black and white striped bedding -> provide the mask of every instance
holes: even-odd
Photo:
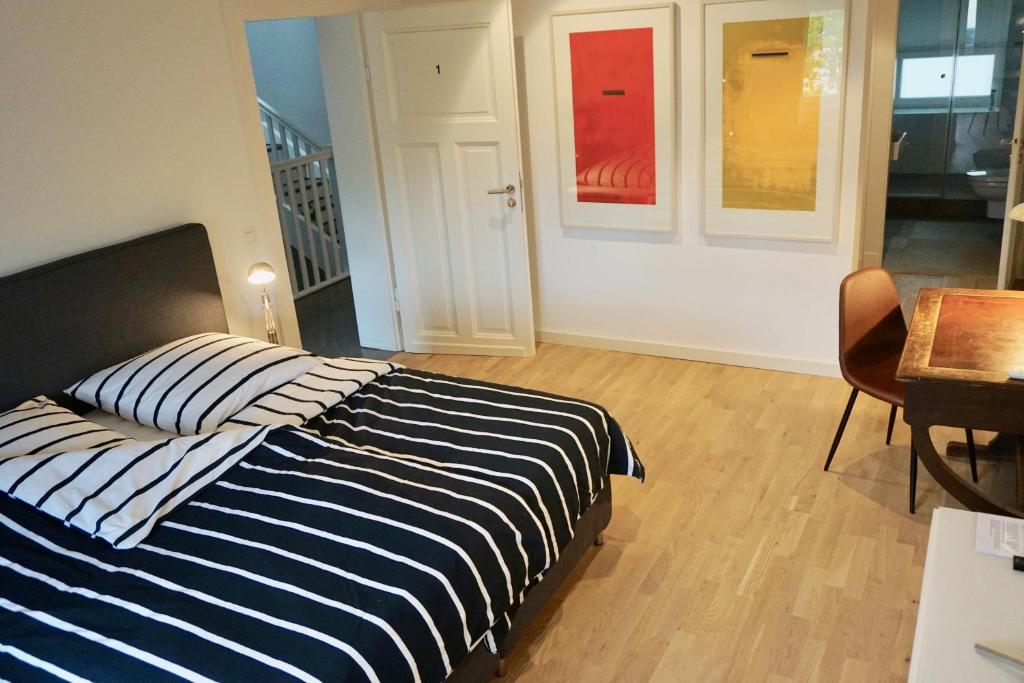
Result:
[[[318,359],[322,362],[316,367],[297,379],[263,394],[225,421],[224,428],[233,428],[269,424],[285,424],[300,426],[340,402],[369,382],[396,369],[398,365],[384,361],[374,361],[352,358]]]
[[[131,548],[147,536],[162,517],[220,476],[261,443],[271,427],[258,426],[150,442],[123,441],[99,448],[13,457],[0,460],[0,490],[91,536],[103,539],[118,549]]]
[[[44,396],[39,396],[0,414],[0,462],[8,458],[20,456],[55,453],[101,447],[131,441],[125,435],[93,423],[58,405]]]
[[[0,443],[17,450],[13,453],[0,452],[0,491],[27,503],[73,527],[105,540],[118,549],[134,548],[166,514],[220,476],[261,443],[271,428],[291,423],[299,426],[380,375],[396,368],[393,364],[349,359],[312,358],[310,371],[285,384],[276,383],[237,414],[234,420],[217,432],[142,442],[132,440],[91,423],[45,399],[27,403],[0,416]],[[193,359],[177,371],[183,377],[207,361]],[[297,352],[281,347],[271,355],[284,359],[295,358]],[[239,338],[217,335],[221,340],[230,342],[224,349],[236,349]],[[153,355],[141,368],[168,354],[162,351]],[[117,374],[105,371],[99,374],[109,379]],[[167,347],[175,350],[187,345],[178,343]],[[239,371],[250,377],[254,372],[243,368]],[[132,384],[127,379],[118,394]],[[132,368],[132,361],[115,367]],[[229,360],[226,367],[239,364]],[[256,371],[267,363],[261,360]]]
[[[613,473],[643,478],[643,469],[618,426],[603,409],[581,401],[399,368],[364,384],[341,403],[300,424],[274,428],[234,466],[170,513],[133,549],[121,550],[68,528],[17,500],[0,500],[0,677],[13,679],[232,680],[441,681],[478,643],[499,640],[529,588],[537,583],[572,538],[574,525]],[[292,386],[264,406],[285,414],[309,398]],[[325,379],[310,390],[329,390]]]
[[[95,373],[68,388],[66,393],[81,401],[138,423],[182,435],[214,432],[224,421],[262,395],[296,379],[319,365],[321,360],[302,350],[271,344],[254,339],[219,333],[205,333],[182,338]]]

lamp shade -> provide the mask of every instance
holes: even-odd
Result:
[[[265,284],[271,282],[276,278],[276,274],[272,266],[264,262],[260,262],[252,265],[248,272],[247,279],[250,284]]]
[[[1024,222],[1024,203],[1015,206],[1010,210],[1008,215],[1012,220]]]

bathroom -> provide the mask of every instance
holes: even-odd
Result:
[[[992,288],[997,285],[1021,67],[1024,0],[901,0],[893,109],[893,153],[889,168],[883,265],[893,273],[902,294],[911,304],[921,286]]]

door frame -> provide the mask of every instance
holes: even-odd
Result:
[[[892,119],[895,72],[897,64],[899,0],[872,2],[869,17],[869,34],[872,38],[868,47],[869,71],[864,113],[866,124],[861,143],[867,158],[861,169],[864,190],[859,209],[861,227],[855,251],[855,267],[882,266],[890,157],[892,149]],[[1001,253],[997,282],[997,288],[1010,288],[1024,258],[1024,241],[1018,224],[1007,217],[1003,223]],[[1024,140],[1016,140],[1013,147],[1011,163],[1019,166],[1024,160]],[[1008,187],[1008,197],[1015,191],[1020,195],[1024,181],[1024,172],[1017,172],[1016,177],[1017,188]],[[1018,102],[1024,102],[1024,78],[1018,85]],[[1024,107],[1018,106],[1014,122],[1024,121]]]
[[[288,258],[280,225],[272,179],[268,166],[265,144],[245,26],[246,22],[298,18],[311,18],[358,14],[365,10],[396,9],[404,6],[401,0],[290,0],[270,3],[263,0],[222,0],[221,7],[228,52],[234,78],[243,142],[246,149],[250,176],[257,202],[256,209],[260,225],[239,227],[245,234],[254,261],[266,260],[280,273],[288,272]],[[284,343],[301,347],[302,342],[290,286],[285,286],[288,278],[279,278],[275,290],[278,321]],[[384,187],[380,186],[379,191],[387,248],[386,259],[389,266],[389,300],[395,302],[395,277],[386,207],[382,204]],[[405,350],[396,305],[391,305],[391,321],[397,351]],[[379,154],[373,110],[368,115],[372,128],[370,140],[379,169]],[[361,19],[357,22],[361,56],[365,66],[365,43]],[[363,81],[361,95],[373,105],[368,83]]]
[[[897,54],[899,0],[875,1],[870,3],[867,34],[871,37],[867,49],[867,68],[863,115],[864,125],[860,147],[865,158],[860,167],[862,195],[858,209],[860,229],[855,239],[853,268],[881,266],[883,257],[888,178],[892,144],[893,92]]]
[[[1022,201],[1022,193],[1024,186],[1024,142],[1021,138],[1024,134],[1024,106],[1020,106],[1024,95],[1024,78],[1018,85],[1017,101],[1018,105],[1014,114],[1014,127],[1012,133],[1011,156],[1011,168],[1009,176],[1005,218],[1004,218],[997,286],[1002,289],[1008,289],[1012,287],[1020,268],[1021,260],[1021,233],[1019,223],[1008,216],[1013,206],[1011,198],[1017,202]],[[1020,68],[1024,70],[1024,53],[1022,57]]]

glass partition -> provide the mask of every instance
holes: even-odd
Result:
[[[889,196],[927,198],[978,199],[969,181],[983,176],[997,179],[1009,168],[1009,154],[1020,73],[1022,22],[1024,18],[1024,0],[901,0],[893,116],[893,133],[907,133],[899,158],[890,163]]]
[[[908,197],[941,197],[947,156],[947,140],[952,107],[954,75],[961,0],[901,0],[894,96],[893,131],[907,134],[899,158],[890,163],[889,195]]]
[[[1012,137],[1020,73],[1021,46],[1020,3],[1012,0],[962,0],[963,12],[958,39],[958,67],[956,71],[956,85],[964,84],[964,94],[957,95],[958,87],[954,91],[954,108],[947,152],[944,196],[953,199],[977,199],[979,190],[970,187],[970,178],[987,179],[993,192],[1004,194],[1010,161],[1010,142]]]

